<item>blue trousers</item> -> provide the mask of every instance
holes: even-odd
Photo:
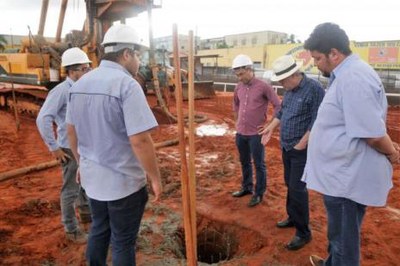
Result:
[[[251,161],[252,158],[255,167],[256,173],[256,179],[255,194],[262,197],[266,190],[266,178],[267,174],[265,162],[265,149],[261,142],[261,136],[257,135],[247,136],[239,134],[236,134],[236,144],[239,152],[241,165],[242,169],[242,189],[249,191],[253,191],[253,169]]]
[[[292,149],[286,152],[283,148],[282,153],[282,157],[284,168],[284,177],[287,188],[286,205],[286,209],[289,220],[293,222],[296,228],[296,235],[302,238],[311,238],[311,231],[309,227],[309,205],[308,192],[305,183],[301,181],[307,158],[307,149],[301,150]]]
[[[63,182],[61,190],[60,198],[61,212],[61,218],[64,228],[66,232],[75,232],[78,228],[78,221],[76,215],[75,206],[79,209],[88,210],[89,208],[89,204],[88,199],[85,192],[76,181],[77,164],[70,149],[63,148],[63,151],[68,154],[71,158],[66,161],[61,163],[62,169],[62,174]]]
[[[110,241],[112,245],[112,261],[113,265],[124,266],[129,266],[136,265],[135,258],[135,244],[141,221],[148,198],[148,193],[146,187],[124,198],[113,201],[99,201],[90,198],[90,203],[92,214],[92,222],[87,247],[86,255],[87,261],[90,266],[101,266],[106,265],[107,254]]]
[[[355,202],[349,199],[324,195],[324,202],[328,218],[328,242],[329,240],[328,250],[329,254],[327,260],[325,261],[325,265],[330,266],[356,266],[360,265],[360,238],[361,226],[366,209],[366,206]]]

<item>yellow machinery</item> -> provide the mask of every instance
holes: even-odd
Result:
[[[5,82],[12,82],[25,84],[38,85],[43,85],[47,84],[50,80],[50,58],[49,54],[18,53],[14,54],[0,54],[0,71],[2,71],[1,80]]]
[[[98,66],[102,53],[101,42],[104,34],[114,21],[120,21],[124,23],[126,18],[137,16],[141,12],[147,11],[151,20],[151,10],[161,6],[155,6],[152,0],[85,0],[86,4],[87,15],[84,26],[82,31],[73,31],[66,36],[64,42],[61,42],[61,33],[68,0],[62,0],[55,42],[51,43],[47,42],[43,36],[49,0],[42,0],[42,7],[38,35],[31,35],[23,41],[20,53],[0,53],[0,106],[16,106],[11,102],[11,89],[17,94],[17,99],[22,102],[37,103],[43,102],[46,95],[42,92],[52,88],[60,82],[65,76],[60,66],[62,53],[70,47],[80,47],[87,53],[94,67]],[[156,92],[158,103],[167,116],[171,116],[160,91],[159,77],[163,75],[159,73],[165,69],[156,64],[151,27],[150,28],[150,49],[148,67],[151,72],[143,72],[136,78],[145,90],[147,81],[153,81],[152,89]],[[168,70],[164,73],[169,80],[173,80],[173,71]],[[19,104],[19,109],[35,113],[38,110],[26,110],[26,104]],[[212,82],[206,82],[212,89]],[[207,92],[209,97],[214,94]]]

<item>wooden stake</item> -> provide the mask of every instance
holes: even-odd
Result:
[[[12,95],[14,104],[14,113],[16,124],[16,128],[18,132],[20,128],[20,122],[18,114],[18,109],[16,97],[15,92],[13,77],[12,66],[11,67],[11,62],[9,62],[9,74],[11,78]]]
[[[191,217],[193,238],[194,246],[194,254],[197,259],[197,235],[196,212],[196,187],[195,164],[195,120],[194,122],[195,116],[195,104],[194,99],[195,95],[194,90],[194,52],[193,35],[193,31],[189,31],[189,39],[188,72],[188,94],[189,116],[189,188]]]
[[[187,265],[192,266],[197,265],[197,257],[195,257],[194,245],[192,227],[190,204],[190,200],[188,178],[188,174],[186,154],[186,149],[184,131],[184,119],[182,107],[183,103],[182,89],[180,67],[179,47],[178,40],[177,26],[175,23],[173,26],[173,53],[174,57],[175,79],[175,93],[176,103],[178,131],[179,145],[179,149],[181,157],[181,180],[183,212],[183,216],[185,233],[186,253],[187,261]]]

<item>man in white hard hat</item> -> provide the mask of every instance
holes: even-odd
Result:
[[[62,67],[65,68],[67,75],[66,79],[51,90],[39,112],[36,122],[40,133],[44,141],[55,158],[61,163],[62,167],[63,181],[60,198],[62,223],[63,223],[67,238],[72,241],[79,243],[85,243],[87,239],[87,235],[80,229],[75,210],[76,203],[80,214],[84,212],[86,220],[90,217],[90,213],[85,193],[80,187],[76,180],[77,163],[72,153],[67,137],[67,128],[65,120],[66,116],[68,94],[71,86],[83,75],[90,70],[90,61],[85,53],[81,49],[74,47],[65,51],[62,56]],[[53,129],[53,123],[57,124],[57,138],[55,137]]]
[[[236,137],[236,143],[239,153],[242,171],[242,178],[241,189],[232,194],[233,197],[242,197],[246,195],[252,195],[248,204],[249,208],[255,206],[261,203],[266,189],[267,172],[265,162],[265,150],[264,146],[261,142],[261,137],[258,133],[258,128],[267,122],[267,109],[269,102],[273,105],[275,115],[280,109],[280,100],[272,87],[268,84],[254,76],[252,60],[246,55],[240,54],[233,59],[232,68],[239,81],[235,89],[233,104],[237,130]],[[253,172],[252,159],[255,168],[256,176],[256,183],[254,188],[253,181]]]
[[[296,231],[295,235],[285,247],[289,250],[296,250],[301,248],[309,242],[312,238],[311,231],[309,227],[309,214],[308,193],[305,183],[301,181],[307,158],[307,146],[309,134],[313,124],[317,116],[317,112],[324,95],[324,90],[319,82],[307,77],[300,70],[303,62],[296,62],[294,58],[290,55],[283,55],[272,63],[273,73],[271,80],[280,83],[286,91],[283,98],[282,104],[282,108],[273,119],[270,123],[265,126],[259,133],[264,135],[262,141],[264,145],[268,143],[276,127],[280,126],[280,140],[282,151],[282,157],[284,168],[284,180],[287,188],[286,205],[287,218],[277,223],[277,228],[284,228],[295,227]]]
[[[142,47],[139,37],[134,29],[126,25],[114,25],[106,33],[102,44],[105,52],[99,67],[86,75],[75,84],[71,91],[67,114],[68,133],[72,149],[79,162],[79,170],[82,184],[88,195],[92,212],[92,223],[87,247],[86,256],[89,265],[106,265],[106,261],[109,244],[112,243],[112,259],[113,265],[135,265],[135,244],[140,224],[148,197],[146,185],[148,179],[154,194],[154,202],[159,201],[162,190],[162,186],[153,143],[150,133],[158,124],[148,104],[142,89],[133,77],[137,72],[140,64],[139,51]]]

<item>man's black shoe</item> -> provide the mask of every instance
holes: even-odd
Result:
[[[250,191],[242,189],[242,190],[234,192],[232,194],[233,197],[242,197],[246,195],[253,194],[252,191]]]
[[[252,207],[258,205],[260,202],[261,204],[262,198],[262,196],[260,196],[254,195],[251,199],[249,203],[248,204],[249,207]]]
[[[289,218],[287,219],[286,220],[277,222],[276,226],[279,228],[285,228],[294,227],[294,223],[293,222],[289,220]]]
[[[306,244],[310,242],[312,238],[311,236],[307,238],[303,238],[296,236],[294,236],[292,240],[286,245],[286,248],[289,250],[296,250],[300,249],[306,245]]]

